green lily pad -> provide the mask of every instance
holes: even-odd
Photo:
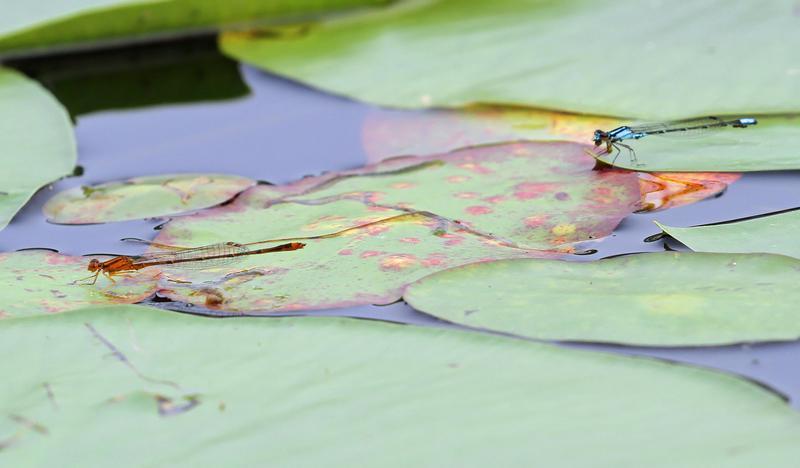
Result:
[[[791,113],[800,111],[800,74],[794,49],[785,45],[800,42],[800,32],[790,5],[782,1],[733,4],[720,0],[676,6],[668,2],[641,3],[635,0],[574,1],[464,0],[442,0],[421,2],[400,2],[392,9],[313,24],[306,34],[285,38],[259,37],[233,33],[221,37],[222,50],[238,59],[331,92],[386,106],[411,107],[453,107],[479,103],[520,105],[598,115],[612,115],[661,120],[695,116],[743,113]]]
[[[35,82],[12,70],[0,68],[0,155],[0,229],[4,228],[39,188],[73,172],[77,160],[76,147],[72,126],[66,111],[47,91]]]
[[[628,143],[635,150],[639,165],[633,162],[623,147],[621,154],[606,154],[604,149],[591,151],[597,159],[617,167],[639,171],[658,172],[665,171],[700,172],[704,171],[741,172],[800,169],[800,117],[780,117],[758,116],[758,125],[746,128],[722,128],[704,135],[692,138],[672,138],[653,135]]]
[[[666,226],[657,222],[656,223],[663,231],[695,251],[702,252],[750,253],[767,253],[780,254],[800,258],[800,246],[796,234],[800,228],[800,212],[796,211],[784,213],[743,221],[714,225],[683,228]]]
[[[87,269],[88,259],[83,257],[74,257],[47,251],[21,251],[19,252],[0,253],[0,285],[4,291],[0,298],[0,318],[16,318],[63,312],[91,305],[125,304],[138,302],[152,295],[156,289],[156,283],[153,277],[146,271],[132,278],[118,278],[115,284],[99,281],[91,286],[86,279],[90,273]]]
[[[398,300],[405,285],[436,271],[473,262],[502,258],[558,257],[558,252],[514,248],[490,237],[479,235],[457,224],[432,214],[370,208],[356,201],[338,200],[318,205],[286,202],[267,207],[246,205],[246,199],[228,206],[173,220],[155,238],[160,243],[182,246],[198,246],[230,241],[244,244],[255,242],[249,249],[269,248],[292,239],[275,242],[258,243],[266,239],[301,237],[306,246],[298,251],[239,256],[236,263],[203,270],[188,268],[184,264],[161,267],[163,272],[159,285],[159,295],[212,309],[231,312],[272,312],[332,308],[366,304],[386,304]]]
[[[416,309],[456,323],[543,339],[601,342],[662,346],[712,345],[754,341],[794,340],[800,337],[800,310],[796,306],[800,296],[796,285],[800,279],[800,261],[789,257],[764,254],[710,254],[669,252],[618,257],[587,263],[526,260],[493,262],[467,266],[431,275],[409,286],[404,295],[405,300]]]
[[[247,0],[229,0],[222,6],[214,0],[91,0],[69,1],[48,0],[15,5],[4,9],[0,22],[0,54],[19,54],[45,50],[74,48],[90,44],[97,45],[157,38],[180,33],[186,34],[225,26],[238,27],[280,23],[363,6],[385,3],[386,0],[305,0],[254,2]]]
[[[43,206],[43,212],[50,222],[65,224],[87,224],[138,219],[172,215],[214,206],[229,200],[241,192],[254,185],[255,181],[244,177],[215,174],[174,174],[133,178],[125,181],[105,183],[100,185],[76,187],[56,194]]]
[[[790,467],[799,459],[800,418],[779,397],[748,381],[715,372],[649,360],[580,351],[481,334],[342,319],[307,318],[212,320],[133,306],[75,311],[67,314],[0,323],[1,373],[15,377],[3,380],[0,428],[4,463],[17,467],[79,464],[89,466],[223,466],[235,460],[237,465],[324,466],[363,466],[364,452],[354,441],[369,443],[369,465],[385,467],[520,465],[618,467],[626,462],[649,467]]]

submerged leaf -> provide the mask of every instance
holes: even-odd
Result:
[[[131,278],[116,277],[117,284],[112,284],[100,279],[95,285],[87,284],[92,281],[86,277],[91,274],[87,269],[88,259],[84,257],[73,257],[47,251],[20,251],[0,254],[0,285],[4,291],[0,299],[0,318],[18,318],[66,311],[91,305],[125,304],[138,302],[153,294],[156,289],[155,281],[148,271]]]
[[[13,440],[2,452],[4,463],[14,467],[62,465],[77,455],[84,466],[164,466],[177,464],[196,467],[236,465],[249,466],[364,466],[364,450],[353,450],[354,441],[369,441],[369,465],[385,467],[483,467],[490,465],[619,467],[623,465],[655,467],[791,467],[800,456],[798,416],[779,397],[750,382],[724,374],[651,360],[574,350],[482,334],[343,319],[303,318],[212,320],[133,306],[78,311],[61,315],[0,323],[1,374],[14,377],[4,380],[0,412],[17,417],[0,419],[0,439]],[[713,443],[696,435],[713,433]]]
[[[770,253],[779,254],[800,258],[800,243],[796,235],[800,229],[800,211],[789,212],[742,221],[713,225],[684,228],[667,226],[656,223],[663,231],[695,251],[702,252]]]
[[[238,59],[331,92],[386,106],[401,107],[455,107],[478,103],[520,105],[590,114],[625,116],[659,120],[706,115],[724,115],[744,112],[783,113],[800,112],[800,89],[796,51],[786,45],[800,42],[800,32],[789,1],[739,2],[712,0],[676,6],[670,2],[642,2],[635,0],[570,1],[556,0],[438,0],[419,2],[400,2],[388,11],[370,12],[357,17],[335,18],[311,27],[305,36],[294,38],[260,38],[234,33],[222,36],[222,50]]]
[[[591,143],[593,132],[597,129],[610,129],[622,124],[622,120],[604,117],[583,115],[521,107],[483,105],[459,109],[432,109],[423,111],[391,110],[382,109],[374,110],[367,115],[362,128],[362,142],[369,162],[377,162],[396,155],[441,153],[470,146],[501,143],[522,140],[564,140],[587,144]]]
[[[39,57],[8,61],[16,68],[34,78],[48,88],[73,116],[77,116],[113,109],[128,109],[167,104],[233,99],[247,95],[250,90],[241,77],[238,63],[220,54],[213,40],[201,38],[189,41],[159,42],[155,45],[111,49],[75,54],[47,55]]]
[[[35,192],[45,185],[72,173],[77,160],[76,147],[72,126],[65,110],[48,92],[35,82],[12,70],[0,68],[0,229],[5,228],[17,211],[23,207]]]
[[[214,174],[174,174],[157,176],[140,177],[118,182],[111,182],[89,187],[78,187],[58,193],[44,205],[43,210],[49,221],[64,224],[86,224],[128,220],[171,215],[205,208],[223,203],[256,183],[250,179],[238,176]]]
[[[707,254],[674,252],[623,256],[587,263],[529,260],[513,260],[470,265],[431,275],[409,286],[403,297],[414,308],[452,322],[543,339],[600,342],[663,346],[712,345],[754,341],[794,340],[800,337],[800,292],[796,286],[800,278],[800,261],[785,256],[749,254]]]

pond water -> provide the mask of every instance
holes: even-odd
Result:
[[[118,241],[125,237],[152,238],[163,219],[80,226],[57,225],[46,222],[40,208],[53,193],[72,187],[144,175],[186,172],[221,172],[281,183],[328,171],[359,167],[368,160],[361,143],[362,123],[366,116],[382,110],[323,93],[231,61],[217,54],[213,38],[67,57],[47,58],[12,64],[47,84],[76,116],[76,128],[82,173],[58,182],[39,192],[0,235],[0,248],[4,251],[45,247],[78,256],[99,253],[136,254],[142,247]],[[722,195],[702,202],[659,212],[630,215],[608,239],[583,245],[598,252],[592,255],[574,256],[571,260],[584,261],[631,253],[685,248],[674,241],[644,241],[660,231],[651,221],[656,220],[675,226],[709,224],[800,207],[800,172],[747,173]],[[751,378],[791,398],[796,407],[800,407],[800,373],[796,370],[800,355],[800,342],[696,348],[662,348],[563,343],[567,346],[617,353],[643,355],[725,370]],[[463,328],[417,312],[402,303],[385,306],[370,306],[282,315],[333,315],[385,320],[415,325]],[[198,308],[156,299],[149,304],[188,313],[212,313]]]

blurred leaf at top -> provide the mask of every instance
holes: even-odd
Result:
[[[73,172],[77,159],[75,138],[69,116],[61,104],[39,84],[12,70],[0,68],[0,230],[6,226],[18,210],[22,208],[36,191],[50,183]]]
[[[218,51],[215,41],[205,38],[195,39],[73,54],[31,58],[9,61],[8,64],[36,79],[51,91],[65,106],[73,116],[111,109],[125,109],[171,103],[183,103],[229,99],[246,95],[250,91],[240,75],[238,63],[221,55]]]
[[[332,19],[312,26],[306,36],[274,38],[232,33],[222,36],[222,50],[241,60],[327,91],[386,106],[407,107],[454,107],[480,103],[518,105],[599,115],[610,115],[660,120],[707,115],[746,113],[787,113],[800,111],[800,75],[795,48],[788,45],[800,43],[800,31],[791,1],[733,2],[722,0],[706,0],[677,4],[665,1],[610,0],[434,0],[400,3],[385,11],[369,12],[354,18]]]
[[[672,227],[657,223],[663,231],[695,251],[700,252],[740,252],[744,253],[755,252],[780,254],[800,258],[800,242],[797,235],[800,230],[800,211],[791,211],[784,213],[770,215],[747,220],[713,225],[690,227]]]
[[[224,0],[77,0],[73,1],[45,0],[23,2],[4,0],[0,17],[0,55],[22,55],[46,51],[103,46],[210,31],[227,27],[252,27],[296,21],[311,21],[327,13],[340,12],[360,7],[383,4],[390,0]]]
[[[795,301],[800,300],[800,261],[786,256],[762,254],[748,254],[666,252],[621,256],[587,263],[533,260],[513,260],[483,263],[452,269],[429,276],[409,286],[403,298],[416,309],[455,323],[542,339],[618,343],[655,346],[683,346],[714,345],[755,341],[796,340],[800,335],[800,309]]]
[[[458,330],[402,326],[372,321],[318,317],[211,320],[142,307],[127,306],[86,309],[68,314],[0,322],[0,373],[14,378],[3,378],[0,427],[3,464],[16,468],[51,466],[124,467],[184,466],[197,468],[233,466],[422,468],[508,466],[620,468],[623,455],[636,446],[634,467],[791,467],[800,456],[798,416],[779,396],[756,384],[731,375],[653,360],[577,350]],[[369,452],[351,447],[354,441],[368,442]],[[713,443],[697,434],[712,434]],[[582,449],[564,451],[568,444]]]
[[[91,186],[76,187],[56,194],[44,205],[43,210],[49,221],[64,224],[86,224],[128,220],[171,215],[205,208],[223,203],[257,182],[244,177],[214,174],[174,174],[145,177],[140,177],[118,182],[112,182]]]

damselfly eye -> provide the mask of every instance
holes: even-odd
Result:
[[[97,259],[93,259],[89,262],[88,266],[88,270],[92,272],[94,272],[100,269],[100,263]]]

